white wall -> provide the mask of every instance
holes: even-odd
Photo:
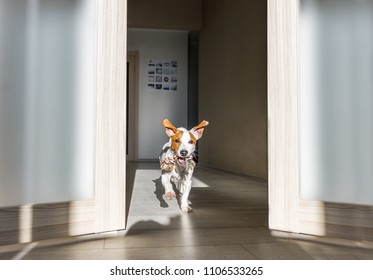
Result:
[[[128,29],[128,51],[139,51],[139,87],[138,110],[138,159],[157,159],[162,145],[168,140],[161,122],[164,118],[168,118],[177,127],[187,127],[187,89],[188,45],[188,33],[183,31],[168,31],[137,29]],[[169,61],[174,60],[178,62],[178,87],[177,91],[167,91],[148,89],[148,77],[147,73],[149,60],[160,61]]]

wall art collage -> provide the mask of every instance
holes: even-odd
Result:
[[[177,91],[178,81],[178,62],[173,60],[169,61],[161,61],[149,60],[148,65],[147,77],[148,79],[148,89],[153,90],[173,91]]]

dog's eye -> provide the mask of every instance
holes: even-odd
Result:
[[[193,140],[189,140],[188,144],[189,142],[189,144],[193,144]]]
[[[180,143],[180,139],[175,139],[175,141],[176,143]]]

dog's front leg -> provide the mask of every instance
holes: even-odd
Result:
[[[161,180],[163,185],[165,189],[165,197],[170,200],[176,197],[176,195],[173,189],[171,182],[171,176],[172,176],[171,172],[167,172],[169,173],[163,173],[161,176]]]
[[[181,193],[182,191],[180,207],[183,212],[188,213],[192,212],[193,210],[189,205],[188,197],[191,190],[192,178],[192,173],[189,173],[181,184]]]

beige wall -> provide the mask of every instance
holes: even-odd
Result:
[[[201,0],[128,0],[128,28],[140,28],[163,29],[182,30],[197,31],[201,29],[202,23],[202,11]]]
[[[203,27],[200,34],[199,73],[199,120],[205,119],[210,121],[210,125],[206,130],[203,138],[200,142],[200,162],[205,165],[238,173],[265,178],[267,177],[267,60],[267,27],[266,23],[267,15],[266,0],[203,0]]]

